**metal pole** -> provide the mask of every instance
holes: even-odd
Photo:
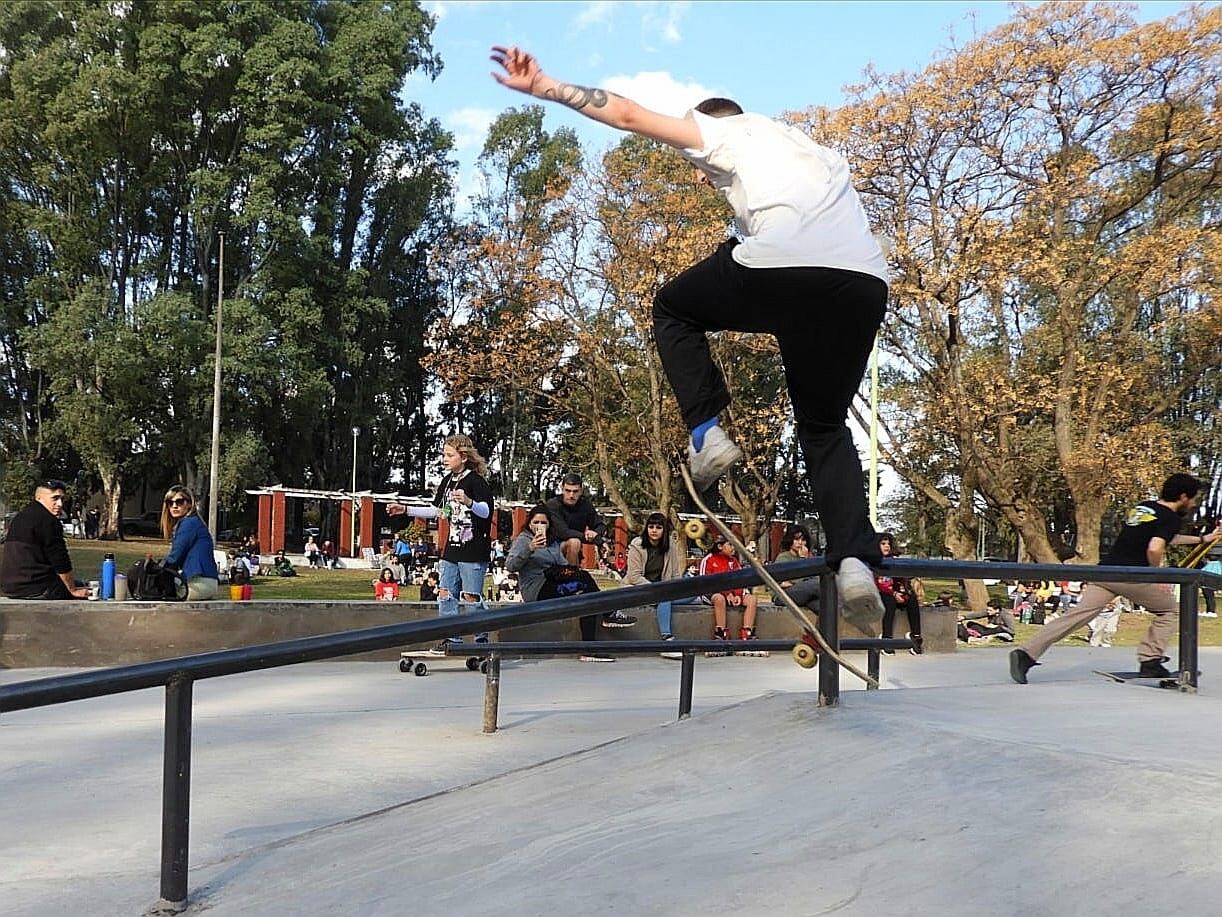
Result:
[[[880,663],[881,651],[872,648],[867,651],[867,673],[877,682],[880,676]],[[877,686],[873,685],[867,684],[867,690],[877,690]]]
[[[190,782],[193,680],[180,672],[169,679],[166,690],[163,778],[163,795],[160,909],[172,911],[182,910],[187,904],[189,837]]]
[[[352,426],[353,440],[351,486],[352,499],[351,504],[351,525],[352,533],[351,554],[354,558],[358,556],[359,538],[359,532],[357,526],[356,472],[357,454],[357,441],[360,431],[360,427]]]
[[[499,701],[499,690],[501,654],[495,652],[490,654],[487,663],[482,730],[484,734],[493,734],[497,729]]]
[[[818,621],[821,632],[828,643],[833,649],[839,650],[838,626],[839,622],[839,604],[834,574],[829,572],[820,575],[820,608]],[[822,707],[833,707],[838,705],[839,695],[839,666],[824,653],[819,658],[818,676],[819,686],[818,705]]]
[[[695,654],[691,651],[684,651],[681,660],[681,674],[678,719],[681,720],[690,717],[692,704],[692,694],[694,675]]]
[[[1199,586],[1195,583],[1189,584],[1185,583],[1180,585],[1179,606],[1180,612],[1179,631],[1179,690],[1183,693],[1196,693],[1198,686],[1198,598]]]
[[[878,338],[876,334],[871,354],[871,372],[870,423],[869,436],[870,440],[869,471],[869,514],[872,526],[878,529],[878,423],[879,355]]]
[[[217,523],[219,496],[219,460],[220,414],[222,374],[223,285],[224,281],[224,233],[219,233],[220,242],[215,331],[214,372],[211,451],[210,457],[208,515],[207,524],[214,540],[218,535]]]

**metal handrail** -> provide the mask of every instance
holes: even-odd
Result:
[[[187,887],[192,695],[195,680],[337,657],[528,624],[567,619],[760,584],[760,576],[750,567],[735,572],[679,579],[543,601],[489,611],[323,635],[29,681],[0,686],[0,713],[165,685],[166,689],[160,910],[175,911],[187,907]],[[1176,583],[1187,586],[1180,594],[1180,690],[1195,691],[1197,680],[1197,594],[1199,587],[1222,590],[1222,576],[1195,569],[1003,563],[894,558],[876,565],[878,571],[902,576],[947,575],[971,580],[997,576],[1060,580],[1072,574],[1075,580],[1120,583],[1143,582]],[[831,646],[850,648],[850,640],[839,641],[835,579],[821,556],[769,566],[776,579],[790,581],[819,575],[821,582],[820,628]],[[830,707],[838,703],[838,668],[826,662],[819,669],[819,703]],[[500,652],[492,654],[489,678],[499,682]],[[877,672],[877,653],[883,641],[868,641],[873,673]],[[684,652],[683,678],[690,684],[693,651]]]

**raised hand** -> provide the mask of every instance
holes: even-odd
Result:
[[[516,47],[493,46],[491,59],[503,68],[504,73],[493,71],[491,75],[496,81],[506,87],[531,95],[535,81],[542,72],[536,58],[532,55]]]

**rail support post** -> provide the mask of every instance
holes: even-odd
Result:
[[[156,909],[160,913],[175,913],[184,909],[187,903],[192,715],[193,679],[179,672],[169,678],[166,688],[163,776],[163,797],[160,899]]]
[[[496,733],[498,722],[500,670],[501,654],[497,652],[493,652],[488,656],[485,684],[484,706],[482,732],[486,734]]]
[[[692,650],[685,650],[682,655],[678,718],[680,720],[690,717],[691,713],[694,672],[695,654]]]
[[[839,652],[839,603],[834,573],[828,572],[820,575],[820,607],[818,621],[820,630],[828,644]],[[818,707],[833,707],[838,705],[839,697],[839,665],[826,654],[821,654],[819,658],[818,673]]]
[[[1198,650],[1198,584],[1194,582],[1181,584],[1179,598],[1179,661],[1178,690],[1182,693],[1196,693],[1198,688],[1199,655]]]
[[[878,683],[880,676],[880,662],[881,652],[877,649],[872,648],[867,651],[867,674]],[[877,690],[877,685],[867,684],[867,690]]]

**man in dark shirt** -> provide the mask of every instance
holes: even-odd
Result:
[[[581,476],[571,472],[562,479],[560,496],[552,497],[546,504],[553,517],[562,527],[561,537],[563,553],[568,563],[580,566],[582,545],[599,543],[605,531],[605,524],[585,492]]]
[[[76,584],[59,516],[65,497],[65,486],[62,481],[46,480],[36,486],[33,501],[15,516],[10,525],[0,565],[0,591],[10,598],[35,599],[82,599],[88,597],[88,588]]]
[[[1010,652],[1010,675],[1017,683],[1027,684],[1027,672],[1050,646],[1089,622],[1118,595],[1146,608],[1154,616],[1147,634],[1136,650],[1141,674],[1148,677],[1171,677],[1172,673],[1163,665],[1169,659],[1164,653],[1175,625],[1178,609],[1173,588],[1167,584],[1145,583],[1092,583],[1084,587],[1078,604],[1045,625],[1022,645]],[[1162,486],[1159,499],[1140,502],[1129,511],[1123,528],[1109,553],[1100,563],[1106,566],[1162,566],[1168,544],[1198,544],[1222,538],[1222,523],[1209,535],[1179,535],[1183,521],[1201,501],[1202,483],[1190,475],[1178,473],[1168,478]]]

